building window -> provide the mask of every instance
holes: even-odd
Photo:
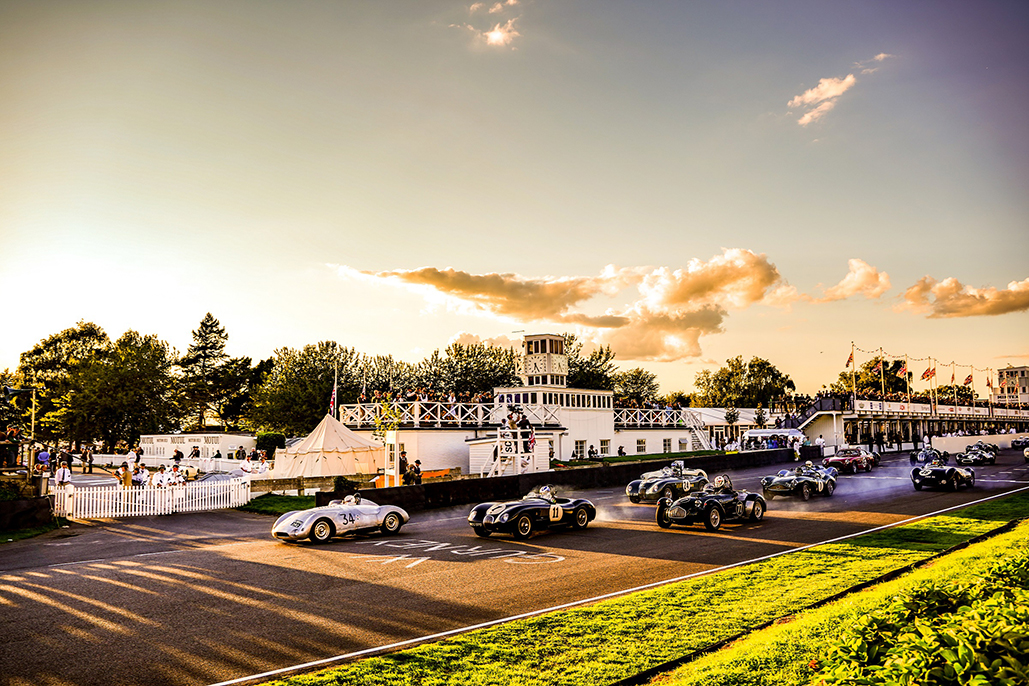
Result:
[[[600,455],[610,455],[610,439],[600,439]]]
[[[663,438],[663,453],[672,453],[672,438]]]
[[[575,459],[584,459],[586,448],[586,440],[575,440],[575,446],[573,455]]]
[[[646,439],[637,439],[636,444],[636,453],[646,453]]]

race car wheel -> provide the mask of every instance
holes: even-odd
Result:
[[[865,472],[871,472],[872,470],[872,464],[870,461],[865,463]]]
[[[523,540],[528,538],[531,536],[533,527],[531,518],[527,515],[522,514],[515,522],[515,526],[513,534],[514,538],[518,540]]]
[[[309,537],[312,542],[321,544],[326,543],[331,539],[334,534],[334,526],[330,520],[323,518],[316,521],[312,527],[311,532]]]
[[[638,496],[629,496],[629,499],[631,503],[638,504],[640,501],[640,497]]]
[[[384,518],[381,527],[381,531],[386,534],[396,534],[401,528],[403,521],[399,514],[395,512],[389,512]]]
[[[670,500],[674,500],[675,493],[671,487],[666,487],[662,492],[662,497]]]
[[[826,497],[830,496],[834,493],[835,487],[834,482],[830,481],[827,481],[824,488],[824,493]]]
[[[950,488],[953,491],[957,491],[959,486],[959,480],[956,474],[951,474],[948,479]]]
[[[759,521],[763,519],[765,509],[763,504],[759,501],[755,501],[750,517],[751,520],[755,521]]]
[[[662,528],[671,528],[672,523],[668,515],[668,509],[667,505],[659,504],[657,509],[656,518],[657,524]]]
[[[811,495],[810,486],[806,483],[801,485],[800,491],[800,495],[803,500],[806,501],[810,500]]]
[[[472,527],[475,534],[480,537],[487,538],[491,536],[491,532],[483,527],[479,526],[474,526],[476,527]]]
[[[711,507],[706,514],[704,523],[707,530],[712,531],[718,530],[721,524],[722,517],[721,516],[721,511],[716,507]]]
[[[576,509],[573,515],[573,528],[578,529],[584,529],[588,526],[589,520],[589,516],[585,507],[581,507]]]
[[[972,473],[969,478],[968,484],[967,484],[969,488],[973,487],[975,484],[975,477],[974,473]]]
[[[914,482],[913,481],[914,488],[917,492],[918,491],[922,490],[922,486],[920,483]]]

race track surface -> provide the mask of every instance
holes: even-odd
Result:
[[[339,539],[325,546],[279,543],[269,536],[272,518],[232,511],[85,523],[33,539],[0,546],[0,674],[5,685],[210,684],[460,628],[695,573],[838,537],[1029,486],[1029,466],[1018,451],[1003,451],[996,466],[975,467],[975,488],[953,492],[912,490],[907,454],[890,455],[870,474],[844,475],[831,498],[774,499],[763,523],[726,524],[714,534],[699,526],[661,530],[655,524],[653,504],[630,504],[620,488],[575,492],[597,504],[599,516],[585,531],[544,532],[523,543],[501,536],[477,538],[464,520],[470,506],[420,513],[397,535]],[[763,468],[730,472],[736,488],[760,491],[759,478],[776,470]]]

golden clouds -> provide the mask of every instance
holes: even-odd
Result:
[[[692,259],[683,268],[606,266],[597,276],[527,277],[511,273],[475,274],[450,268],[425,267],[411,270],[363,271],[339,266],[340,276],[396,285],[417,293],[430,302],[440,302],[467,313],[501,318],[522,324],[535,322],[574,326],[582,338],[601,345],[608,344],[624,359],[647,361],[671,361],[702,356],[701,337],[721,333],[732,311],[740,311],[757,305],[782,308],[800,302],[819,306],[854,297],[878,300],[892,288],[888,274],[858,258],[848,260],[848,273],[835,285],[826,289],[821,299],[797,292],[766,255],[739,248],[724,249],[708,260]],[[952,278],[938,283],[927,275],[904,293],[897,309],[928,312],[929,318],[1001,314],[1029,309],[1029,280],[1011,283],[1006,290],[967,288]],[[594,300],[611,300],[622,297],[625,304],[597,313]]]
[[[938,282],[930,276],[925,276],[905,291],[902,304],[898,308],[927,313],[928,318],[943,318],[998,315],[1029,310],[1029,278],[1019,282],[1011,281],[1004,290],[991,287],[978,289],[961,284],[956,278],[950,277]]]

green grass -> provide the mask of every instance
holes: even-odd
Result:
[[[724,684],[737,684],[741,686],[796,685],[812,683],[827,657],[827,647],[848,627],[871,612],[886,605],[897,595],[923,584],[970,583],[985,575],[997,560],[1029,548],[1029,523],[1023,523],[1014,530],[941,558],[930,565],[895,580],[880,584],[864,592],[851,594],[840,600],[814,610],[802,612],[768,628],[754,633],[725,649],[701,658],[667,674],[656,677],[652,683],[664,686],[714,686]]]
[[[618,680],[737,635],[763,623],[799,612],[809,605],[848,588],[925,558],[1023,515],[1029,505],[1029,496],[1019,495],[847,541],[788,554],[765,561],[591,605],[543,615],[463,634],[446,640],[274,683],[293,686],[339,684],[397,685],[494,684],[605,684]]]
[[[293,496],[277,495],[268,493],[253,499],[246,505],[235,508],[244,511],[269,515],[279,516],[288,512],[298,510],[304,510],[316,507],[316,496]]]
[[[60,517],[55,517],[51,524],[35,527],[14,530],[0,531],[0,544],[26,539],[41,535],[62,527],[68,524],[68,520]]]

